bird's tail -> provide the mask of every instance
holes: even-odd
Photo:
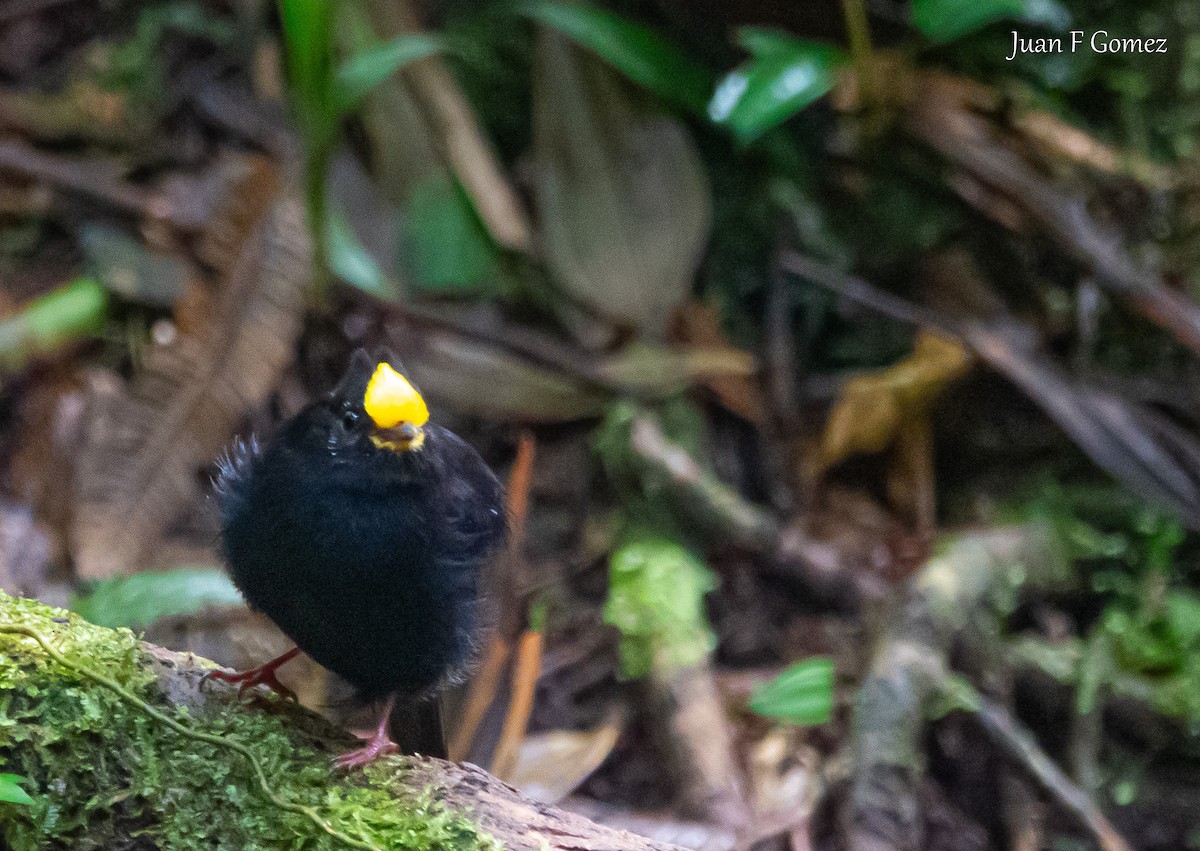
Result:
[[[418,754],[447,759],[448,751],[442,717],[440,698],[409,699],[398,697],[388,719],[390,735],[403,754]]]

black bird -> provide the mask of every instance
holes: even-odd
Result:
[[[349,682],[368,701],[386,700],[376,735],[365,747],[338,758],[338,766],[359,766],[398,748],[388,735],[388,716],[409,720],[392,732],[408,751],[445,756],[435,697],[442,688],[462,678],[473,660],[481,625],[481,568],[505,537],[502,485],[475,450],[450,431],[430,422],[425,400],[386,355],[373,359],[360,349],[336,389],[286,422],[265,446],[239,444],[221,466],[217,489],[221,497],[223,551],[233,579],[252,608],[266,614],[308,655]],[[266,684],[283,693],[274,671],[299,651],[294,651],[244,674],[214,674],[243,685]]]

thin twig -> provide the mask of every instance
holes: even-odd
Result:
[[[865,0],[842,0],[842,4],[859,93],[859,102],[864,110],[870,111],[875,107],[874,59]]]
[[[951,322],[933,311],[886,292],[862,279],[835,269],[794,251],[781,253],[780,264],[787,271],[825,287],[836,293],[899,321],[938,330],[949,336],[960,337],[962,332]]]
[[[169,210],[165,209],[162,201],[146,191],[121,180],[115,163],[94,160],[76,160],[44,153],[12,139],[0,139],[0,170],[9,171],[27,179],[47,184],[57,189],[63,190],[102,202],[123,212],[146,218],[169,218]]]
[[[908,130],[945,156],[954,165],[1018,204],[1032,219],[1080,261],[1089,265],[1097,281],[1128,300],[1143,314],[1175,336],[1182,344],[1200,352],[1200,308],[1183,294],[1165,285],[1160,269],[1136,259],[1123,245],[1122,234],[1104,226],[1090,213],[1086,198],[1054,185],[999,136],[987,120],[973,109],[971,84],[942,75],[926,75],[921,96],[909,113]]]
[[[539,628],[528,630],[523,634],[517,646],[513,668],[511,699],[493,760],[493,772],[502,779],[510,778],[517,761],[520,745],[524,738],[532,711],[537,682],[540,675],[543,644],[543,636]]]
[[[631,432],[631,447],[636,457],[665,473],[685,498],[682,502],[702,516],[715,533],[758,552],[771,553],[777,548],[780,526],[775,517],[765,510],[746,501],[734,490],[703,470],[687,452],[667,438],[656,421],[648,416],[641,416],[634,421]]]
[[[1088,828],[1104,851],[1132,851],[1131,846],[1119,835],[1114,827],[1086,793],[1075,784],[1069,778],[1039,746],[1031,733],[1006,710],[988,699],[980,697],[980,707],[976,715],[984,730],[1008,755],[1027,770],[1056,802],[1075,816]]]

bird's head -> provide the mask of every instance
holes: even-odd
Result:
[[[364,350],[357,350],[354,355],[343,379],[330,395],[331,410],[340,421],[340,431],[350,439],[366,437],[375,448],[404,453],[421,449],[425,440],[425,427],[429,419],[429,410],[420,393],[396,365],[398,361],[387,350],[372,359]]]

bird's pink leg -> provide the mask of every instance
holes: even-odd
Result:
[[[388,720],[394,706],[395,696],[391,695],[386,701],[374,735],[363,747],[346,753],[334,759],[334,765],[338,768],[348,769],[364,766],[373,762],[381,757],[398,751],[398,746],[388,736],[387,728]]]
[[[239,684],[239,696],[248,688],[264,685],[285,698],[296,700],[295,694],[278,680],[276,674],[277,669],[299,654],[300,650],[296,647],[273,660],[254,668],[242,672],[230,673],[218,670],[207,673],[204,678]]]

